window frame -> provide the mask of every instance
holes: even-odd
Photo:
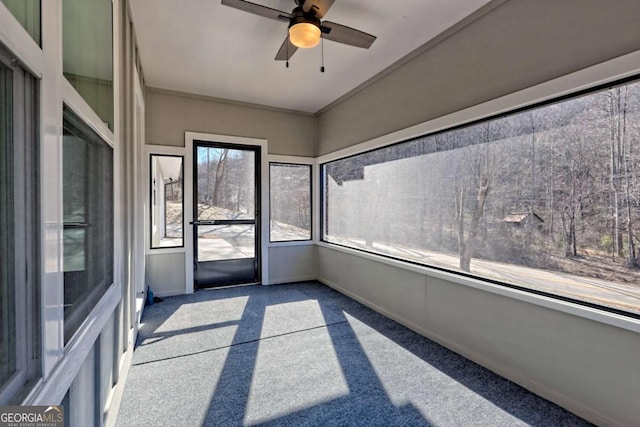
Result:
[[[185,170],[185,160],[184,155],[178,154],[171,154],[151,152],[148,155],[148,172],[147,176],[149,189],[148,188],[149,196],[148,200],[149,204],[149,216],[147,219],[149,223],[149,234],[147,243],[150,251],[155,251],[165,249],[179,249],[184,248],[185,244],[185,179],[184,174]],[[181,167],[182,173],[182,178],[181,182],[182,186],[181,194],[182,218],[182,245],[164,246],[153,246],[153,217],[154,195],[152,171],[153,171],[153,156],[160,157],[179,158],[182,163]]]
[[[640,314],[569,297],[539,290],[465,272],[458,271],[435,265],[389,255],[326,240],[327,230],[326,167],[330,163],[356,157],[384,149],[408,143],[415,140],[470,127],[502,118],[560,103],[564,101],[622,86],[629,83],[640,82],[640,69],[630,73],[593,84],[586,84],[574,90],[569,90],[559,94],[547,96],[543,99],[510,108],[506,107],[473,117],[450,125],[446,125],[446,117],[434,120],[439,126],[430,129],[414,131],[418,128],[423,128],[425,124],[418,125],[391,135],[356,145],[318,158],[319,212],[319,236],[318,241],[320,245],[337,249],[385,262],[391,261],[393,265],[407,266],[412,269],[417,266],[419,272],[428,272],[444,273],[448,279],[452,277],[462,279],[463,284],[468,284],[467,278],[478,284],[496,286],[581,307],[601,311],[611,315],[622,316],[628,319],[640,320]],[[472,110],[503,99],[498,99],[467,109]],[[465,115],[469,112],[465,110],[451,115]],[[548,86],[554,81],[543,83]],[[393,140],[385,143],[390,136]],[[426,125],[434,125],[428,121]],[[441,119],[445,124],[440,124]]]
[[[294,243],[310,242],[313,241],[314,219],[314,202],[313,191],[314,173],[313,175],[314,167],[313,163],[305,163],[290,161],[278,161],[270,159],[269,162],[269,207],[270,205],[269,214],[269,244]],[[273,190],[271,180],[272,176],[271,172],[274,165],[289,166],[296,166],[308,168],[309,186],[309,237],[304,239],[288,240],[272,240],[271,228],[272,220],[272,210],[271,205]]]
[[[185,253],[188,251],[187,235],[189,230],[187,206],[192,195],[192,174],[188,164],[190,156],[187,155],[185,147],[156,145],[152,144],[145,144],[142,153],[143,162],[141,174],[142,178],[139,183],[139,192],[144,199],[145,209],[143,214],[144,222],[143,220],[144,228],[142,239],[145,255]],[[151,186],[149,179],[151,175],[151,162],[150,160],[152,155],[183,157],[183,245],[174,247],[160,247],[152,248],[151,243],[151,220],[150,207],[146,205],[151,199],[152,195]]]
[[[267,159],[268,171],[267,176],[268,180],[266,185],[267,189],[266,197],[268,201],[269,206],[267,222],[269,226],[267,231],[268,239],[265,244],[268,247],[307,246],[319,243],[319,217],[318,213],[321,206],[319,202],[318,182],[319,178],[318,157],[295,156],[270,154]],[[270,204],[271,200],[270,175],[270,163],[302,165],[309,165],[311,168],[311,199],[310,203],[311,211],[311,239],[307,240],[287,241],[271,241],[270,236],[271,208]]]
[[[8,240],[12,248],[13,265],[11,277],[14,285],[14,324],[16,339],[13,351],[15,359],[15,371],[6,382],[0,385],[0,404],[17,403],[22,399],[39,378],[41,373],[41,344],[42,330],[41,326],[40,267],[40,180],[39,111],[40,89],[39,81],[22,66],[9,51],[0,44],[0,64],[12,71],[12,138],[10,147],[12,179],[9,183],[9,199],[13,201],[13,208],[8,213],[13,226]]]
[[[115,259],[117,255],[115,240],[116,233],[115,220],[116,216],[115,203],[115,166],[116,156],[114,147],[69,105],[64,102],[62,128],[66,129],[69,125],[83,135],[73,134],[77,137],[87,137],[100,144],[104,144],[104,148],[110,151],[111,163],[111,181],[110,186],[111,192],[107,200],[111,201],[111,220],[97,225],[104,226],[109,226],[111,230],[110,240],[111,244],[111,263],[101,260],[105,267],[105,272],[110,271],[111,281],[102,278],[98,285],[83,295],[82,301],[78,303],[78,307],[69,314],[62,313],[63,325],[63,339],[66,347],[73,343],[95,307],[103,299],[109,288],[116,282]],[[62,284],[63,294],[65,290],[64,275],[64,238],[63,236],[62,269],[63,275]],[[97,161],[92,154],[86,153],[88,163]],[[92,200],[88,198],[85,202],[86,207],[90,206]],[[64,193],[64,177],[61,181],[61,188]],[[62,220],[62,228],[64,231],[64,214]],[[64,213],[64,197],[61,206]],[[89,164],[84,164],[86,168],[90,169]],[[64,148],[61,154],[64,158]]]

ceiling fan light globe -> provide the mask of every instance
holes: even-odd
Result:
[[[308,22],[301,22],[303,23],[298,23],[289,28],[289,35],[291,43],[299,48],[311,48],[317,46],[320,41],[321,32],[318,26]]]

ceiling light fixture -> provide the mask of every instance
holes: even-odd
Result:
[[[311,48],[317,46],[320,41],[321,35],[321,31],[318,25],[310,22],[299,22],[289,28],[289,36],[292,44],[299,48]]]

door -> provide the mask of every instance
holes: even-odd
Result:
[[[193,208],[194,248],[194,284],[196,288],[203,288],[238,284],[255,283],[260,281],[260,223],[259,219],[260,195],[260,147],[198,141],[194,141],[194,176]]]

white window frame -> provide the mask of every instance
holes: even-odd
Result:
[[[142,168],[144,177],[141,182],[140,194],[144,194],[143,213],[144,211],[144,246],[146,255],[176,253],[185,253],[186,243],[185,236],[188,224],[186,220],[187,216],[186,208],[187,186],[192,184],[192,177],[187,175],[186,166],[187,158],[185,147],[177,147],[157,145],[146,145]],[[151,247],[151,208],[150,204],[152,195],[150,181],[150,160],[152,155],[180,157],[183,159],[183,246],[174,247]]]
[[[267,238],[267,248],[276,247],[299,246],[313,245],[317,243],[319,237],[317,231],[318,230],[317,223],[318,219],[317,208],[319,201],[317,195],[318,182],[317,163],[315,158],[296,156],[273,155],[269,155],[268,162],[268,168],[273,163],[297,165],[307,165],[311,167],[311,195],[311,215],[312,219],[311,226],[311,238],[306,240],[279,242],[270,242],[270,214],[268,219],[269,228]],[[270,175],[269,178],[269,197],[271,189],[270,186]]]
[[[11,111],[13,136],[9,153],[13,157],[7,160],[11,163],[13,174],[10,192],[16,203],[10,203],[6,206],[13,223],[13,233],[11,242],[13,258],[9,260],[13,267],[15,343],[15,347],[11,352],[15,358],[15,373],[5,382],[0,384],[0,402],[12,401],[23,392],[25,387],[40,371],[41,349],[34,349],[33,344],[41,339],[41,324],[34,329],[34,323],[40,316],[39,307],[31,304],[35,292],[39,293],[40,279],[35,273],[40,271],[40,266],[35,264],[40,260],[40,246],[36,247],[41,225],[28,213],[32,210],[36,212],[36,218],[40,219],[40,208],[39,203],[33,206],[34,197],[40,194],[40,183],[34,180],[36,169],[40,166],[34,162],[40,156],[39,142],[37,131],[39,120],[33,116],[39,109],[38,100],[35,96],[38,92],[38,82],[27,69],[15,61],[14,55],[4,48],[0,48],[0,64],[12,72],[12,102]],[[28,88],[34,97],[24,97]],[[34,251],[39,252],[35,260],[31,256]]]

